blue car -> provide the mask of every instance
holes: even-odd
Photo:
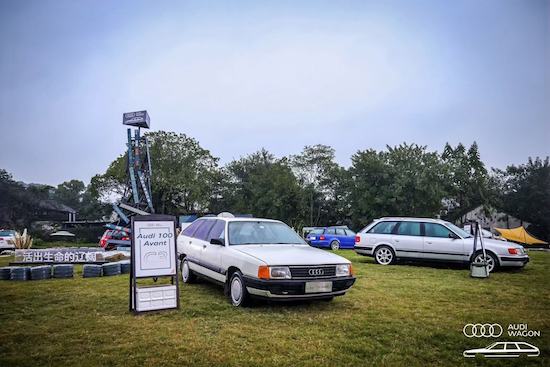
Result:
[[[353,249],[355,244],[355,239],[356,233],[344,226],[334,226],[330,227],[315,228],[306,235],[306,242],[314,247],[325,248],[331,248],[332,250],[345,249]]]

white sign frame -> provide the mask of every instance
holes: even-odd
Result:
[[[131,269],[129,281],[129,306],[130,312],[138,313],[166,309],[179,309],[179,288],[177,272],[177,250],[176,227],[176,217],[168,215],[153,214],[149,215],[136,215],[131,218]],[[151,278],[156,282],[159,277],[170,277],[170,284],[157,285],[144,287],[138,287],[138,279]]]

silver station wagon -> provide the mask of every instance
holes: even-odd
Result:
[[[354,250],[359,254],[373,257],[378,264],[387,265],[394,263],[398,259],[433,261],[458,262],[466,263],[483,261],[483,255],[478,241],[476,252],[473,249],[474,239],[472,235],[451,223],[442,220],[423,218],[397,217],[387,217],[375,221],[357,233]],[[488,271],[492,271],[498,267],[522,267],[529,261],[529,257],[522,246],[511,242],[489,239],[483,239],[486,251]]]

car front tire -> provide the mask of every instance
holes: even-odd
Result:
[[[238,307],[243,307],[249,304],[249,295],[243,280],[242,273],[239,271],[237,271],[232,274],[229,285],[229,297],[233,306]]]
[[[395,263],[396,256],[392,248],[384,245],[382,246],[377,247],[374,253],[374,258],[376,263],[382,265],[389,265]]]
[[[182,281],[187,284],[194,283],[196,280],[196,276],[194,272],[189,268],[189,263],[187,259],[183,259],[180,263],[180,269]]]
[[[493,272],[498,266],[498,261],[496,257],[491,253],[490,252],[486,252],[487,269],[489,273]],[[483,261],[483,252],[479,252],[477,253],[476,253],[473,259],[474,264],[475,263],[482,263]]]
[[[337,241],[332,241],[330,244],[330,249],[334,251],[339,250],[339,242]]]

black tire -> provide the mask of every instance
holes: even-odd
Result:
[[[339,245],[340,245],[338,241],[334,240],[332,242],[331,240],[330,246],[331,250],[335,251],[338,250],[339,250]]]
[[[499,264],[498,260],[495,255],[490,252],[486,252],[486,256],[488,259],[488,271],[489,273],[493,272],[498,269],[499,265]],[[476,261],[476,257],[482,259],[483,252],[481,251],[477,251],[472,258],[472,262]],[[491,261],[493,265],[494,264],[491,269]]]
[[[188,260],[184,258],[184,259],[180,261],[180,270],[181,276],[183,283],[190,284],[194,283],[197,279],[196,274],[189,268],[189,264]]]
[[[396,260],[396,256],[395,253],[392,248],[386,245],[383,245],[376,248],[373,254],[374,255],[374,259],[377,264],[384,265],[389,265],[394,264]]]
[[[246,288],[242,275],[241,271],[235,271],[232,275],[229,282],[228,288],[228,292],[229,298],[233,306],[238,307],[246,307],[249,303],[250,297]]]

